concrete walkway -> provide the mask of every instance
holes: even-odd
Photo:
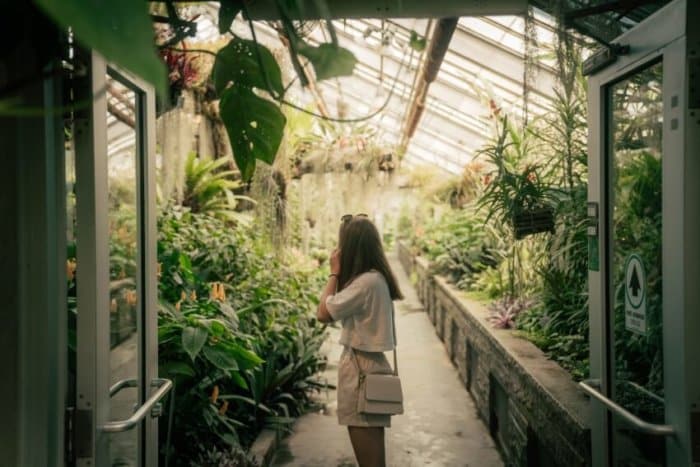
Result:
[[[387,463],[389,467],[406,467],[426,465],[452,467],[476,466],[481,467],[502,466],[503,462],[485,425],[478,417],[473,402],[460,380],[418,299],[412,285],[395,256],[389,259],[406,299],[396,303],[399,371],[402,379],[405,414],[392,418],[392,427],[386,431]],[[272,462],[272,466],[337,467],[351,467],[356,465],[346,428],[337,424],[335,390],[320,395],[325,408],[319,412],[305,415],[296,422],[293,433],[284,440]],[[330,335],[323,347],[329,358],[328,367],[322,377],[335,386],[337,376],[337,363],[342,348],[337,344],[339,329],[330,329]],[[391,353],[386,356],[392,361]]]

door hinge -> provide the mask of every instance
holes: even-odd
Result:
[[[65,413],[65,439],[64,446],[65,460],[67,464],[73,463],[78,459],[92,457],[92,439],[93,435],[92,422],[92,410],[83,410],[72,407],[67,407]]]

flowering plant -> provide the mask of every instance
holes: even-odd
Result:
[[[519,314],[532,306],[534,302],[528,299],[508,297],[505,297],[495,302],[489,307],[490,313],[488,320],[495,328],[504,329],[509,329],[514,327],[515,325],[514,321]]]

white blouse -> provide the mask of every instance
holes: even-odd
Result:
[[[377,352],[393,350],[395,345],[392,326],[392,309],[393,305],[387,282],[382,274],[376,271],[369,271],[356,277],[347,287],[326,299],[326,307],[334,321],[342,320],[342,330],[339,343],[362,351]]]

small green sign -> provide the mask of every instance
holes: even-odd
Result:
[[[646,293],[647,283],[645,266],[642,257],[638,254],[630,254],[626,260],[625,265],[625,276],[624,280],[625,296],[625,326],[627,330],[640,334],[645,335],[647,331],[646,298]]]
[[[599,241],[597,236],[588,236],[588,269],[591,271],[599,271]]]

